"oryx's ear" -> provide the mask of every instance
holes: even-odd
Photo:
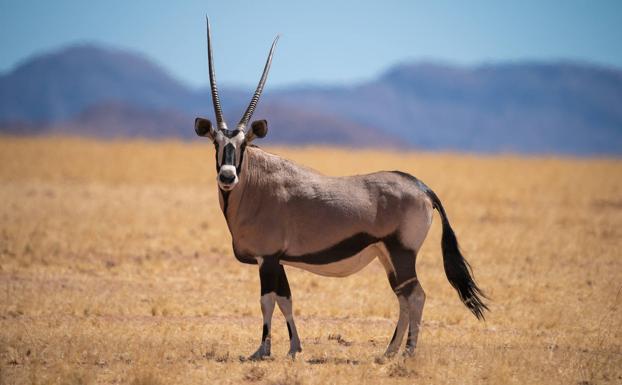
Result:
[[[203,137],[207,137],[212,140],[214,140],[215,134],[215,130],[213,129],[211,121],[207,119],[198,117],[195,120],[195,131],[197,135]]]
[[[268,131],[268,124],[266,120],[255,120],[251,125],[251,129],[247,132],[246,136],[246,140],[249,142],[256,138],[262,138],[266,136]]]

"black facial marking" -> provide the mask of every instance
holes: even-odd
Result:
[[[220,170],[220,166],[218,157],[219,151],[219,144],[215,142],[215,154],[216,166],[217,174]]]
[[[234,130],[225,130],[221,131],[224,135],[226,137],[230,139],[236,136],[240,133],[240,130],[236,129]]]
[[[223,150],[223,160],[221,166],[224,165],[231,165],[235,166],[236,165],[235,160],[235,146],[231,143],[227,143],[229,144],[226,144]]]
[[[246,147],[246,142],[245,143],[244,141],[240,147],[240,158],[238,166],[236,168],[236,172],[238,176],[238,178],[241,173],[241,169],[243,161],[245,151]]]
[[[223,150],[222,162],[220,162],[218,157],[219,153],[219,144],[215,141],[216,159],[216,169],[219,173],[222,165],[232,165],[236,167],[236,173],[239,177],[241,170],[244,155],[247,144],[245,140],[240,146],[239,153],[239,162],[236,158],[236,153],[234,145],[231,143],[226,144]],[[220,132],[226,137],[230,139],[236,136],[240,133],[240,130],[235,130],[231,131],[227,130],[224,130]]]
[[[268,325],[264,323],[263,326],[262,338],[262,342],[265,341],[268,336],[269,332],[269,330]]]

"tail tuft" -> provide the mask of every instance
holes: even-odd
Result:
[[[444,268],[448,280],[457,292],[461,300],[474,315],[480,320],[484,320],[484,312],[489,310],[483,299],[488,299],[482,291],[476,284],[472,276],[472,271],[469,264],[461,253],[454,231],[451,227],[444,209],[437,195],[429,188],[421,183],[425,188],[424,190],[433,202],[434,208],[438,210],[442,221],[442,240],[441,244],[443,256]]]

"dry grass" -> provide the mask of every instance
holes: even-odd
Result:
[[[239,357],[255,350],[261,333],[257,268],[237,263],[231,253],[229,236],[217,203],[212,148],[206,143],[152,142],[100,142],[59,138],[18,139],[5,137],[0,140],[0,384],[170,384],[217,383],[306,384],[346,383],[573,384],[622,383],[622,162],[618,160],[589,160],[381,152],[328,149],[271,149],[280,154],[330,174],[350,174],[382,169],[402,169],[420,177],[440,195],[480,284],[494,300],[486,323],[480,323],[462,306],[444,276],[440,251],[440,226],[437,218],[418,260],[418,272],[428,296],[417,356],[411,360],[396,359],[381,365],[374,359],[383,352],[396,321],[397,305],[380,264],[374,263],[357,275],[342,279],[325,278],[288,268],[304,351],[294,363],[285,358],[288,336],[282,317],[276,312],[273,333],[273,360],[258,363],[240,362]]]

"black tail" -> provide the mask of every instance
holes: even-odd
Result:
[[[438,196],[430,189],[424,185],[426,194],[431,198],[435,209],[437,209],[441,217],[442,223],[442,248],[444,268],[447,277],[450,283],[456,290],[461,300],[477,318],[483,320],[485,310],[489,310],[487,306],[483,301],[486,296],[478,287],[472,277],[472,271],[469,264],[461,253],[459,247],[454,231],[451,227],[444,209]]]

